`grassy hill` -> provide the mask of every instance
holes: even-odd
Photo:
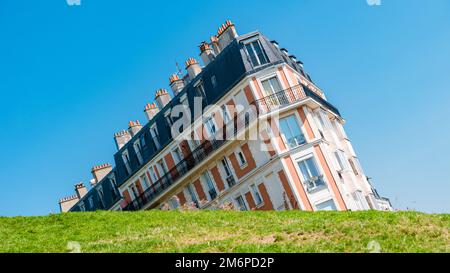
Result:
[[[66,252],[77,250],[79,245],[82,252],[369,252],[380,247],[382,252],[450,252],[450,214],[432,215],[413,212],[398,212],[394,213],[370,211],[362,212],[319,212],[315,213],[295,211],[279,212],[192,211],[149,211],[132,213],[118,212],[106,212],[62,214],[39,217],[28,217],[0,218],[0,252]]]

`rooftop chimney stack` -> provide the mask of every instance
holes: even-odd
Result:
[[[175,96],[185,87],[184,81],[182,79],[181,80],[177,74],[173,74],[169,79],[170,83],[170,86]]]
[[[200,55],[205,66],[215,59],[215,55],[213,50],[210,45],[206,42],[202,42],[199,47],[201,52]]]
[[[218,42],[220,49],[222,50],[228,45],[236,38],[238,37],[238,35],[234,25],[230,20],[227,20],[219,29],[217,34]]]
[[[79,200],[78,196],[76,195],[72,195],[60,199],[58,203],[59,203],[61,213],[62,212],[68,212]]]
[[[115,134],[114,137],[118,151],[119,150],[131,139],[130,133],[127,130],[123,130]]]
[[[91,169],[91,173],[92,173],[94,179],[93,183],[91,183],[92,186],[99,182],[100,181],[105,177],[112,171],[112,167],[110,164],[106,163],[101,165],[95,166]]]
[[[212,47],[216,56],[221,52],[217,36],[212,36],[210,37],[211,45]]]
[[[190,80],[193,80],[197,75],[201,73],[202,69],[199,64],[198,61],[193,58],[190,58],[186,61],[185,66],[186,64],[186,69],[188,73]]]
[[[158,89],[155,95],[155,100],[159,109],[162,109],[170,102],[171,98],[167,90],[163,89]]]
[[[86,188],[82,182],[81,182],[77,184],[75,184],[75,190],[76,194],[79,199],[83,198],[87,193],[88,192]]]
[[[156,115],[159,111],[158,107],[157,107],[156,103],[151,103],[153,104],[148,103],[146,106],[144,111],[149,121],[151,121]]]
[[[130,121],[129,124],[129,128],[128,130],[132,138],[133,137],[142,129],[142,126],[139,120],[135,120],[137,121]]]

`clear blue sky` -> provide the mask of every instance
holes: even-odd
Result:
[[[450,168],[450,0],[418,1],[382,0],[382,6],[368,6],[366,0],[326,1],[309,0],[281,1],[160,1],[112,1],[82,0],[81,6],[67,6],[66,0],[34,1],[2,0],[0,4],[0,117],[2,153],[0,160],[0,215],[43,215],[58,211],[57,200],[61,197],[73,193],[73,184],[79,181],[89,182],[91,166],[112,161],[115,150],[113,133],[127,127],[127,121],[134,119],[145,120],[143,109],[145,103],[151,101],[157,88],[168,87],[168,76],[175,71],[175,61],[182,63],[190,56],[198,57],[198,43],[209,38],[226,19],[234,21],[240,34],[258,29],[281,44],[305,63],[305,67],[319,86],[327,93],[329,101],[338,106],[347,122],[346,128],[362,164],[381,194],[389,197],[397,208],[411,208],[428,212],[450,212],[450,179],[447,172]]]

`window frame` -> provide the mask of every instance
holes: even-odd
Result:
[[[236,155],[238,159],[238,163],[241,168],[247,166],[248,164],[246,157],[245,159],[245,154],[243,152],[241,148],[239,148],[236,153]],[[244,160],[244,162],[241,161]]]
[[[303,133],[302,125],[304,124],[299,123],[299,120],[296,113],[292,113],[282,117],[283,118],[279,118],[279,126],[282,138],[284,142],[289,148],[290,149],[294,149],[307,143],[307,141],[304,131]],[[289,133],[292,134],[292,139],[294,139],[296,145],[292,146],[283,129],[282,122],[282,121],[286,121],[286,124],[289,128]],[[291,127],[291,125],[288,121],[289,118],[293,119],[294,124],[296,125],[300,134],[301,135],[294,135],[294,131]],[[297,137],[299,137],[300,136],[302,138],[303,142],[298,143]]]
[[[247,57],[253,68],[256,68],[266,64],[270,63],[270,61],[266,52],[259,38],[260,37],[254,37],[256,38],[245,40],[247,41],[243,41],[243,43]],[[260,58],[255,48],[254,43],[258,44],[261,50],[262,55],[265,59],[265,62],[263,63]],[[249,46],[251,49],[254,57],[257,62],[257,64],[253,63],[252,56],[249,51]]]
[[[255,202],[256,207],[257,207],[261,206],[264,202],[264,201],[260,192],[257,184],[253,183],[254,184],[250,184],[249,186],[251,194]],[[257,199],[259,200],[257,203]]]

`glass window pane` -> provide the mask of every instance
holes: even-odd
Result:
[[[257,59],[254,51],[251,45],[252,44],[247,44],[246,47],[248,53],[253,66],[259,66],[259,63]]]
[[[281,91],[282,89],[280,84],[277,78],[278,77],[274,77],[270,79],[269,80],[272,86],[273,90],[275,93]]]
[[[261,46],[259,42],[260,41],[256,41],[252,43],[255,50],[261,65],[264,64],[268,63],[268,61],[266,55]]]

